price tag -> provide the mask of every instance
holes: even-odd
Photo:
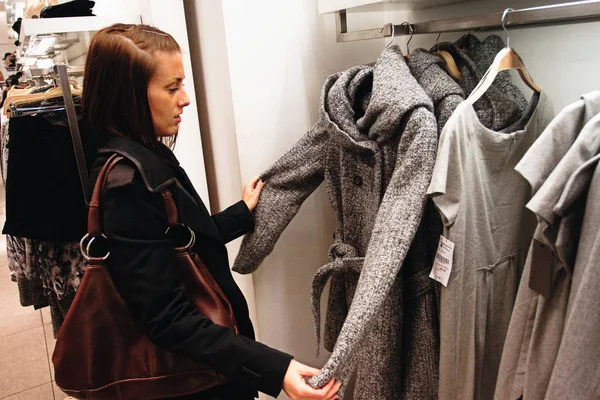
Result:
[[[431,273],[430,273],[429,277],[441,283],[446,287],[448,283],[452,269],[453,255],[455,244],[446,238],[441,236]]]

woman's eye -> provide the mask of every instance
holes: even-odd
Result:
[[[176,93],[179,89],[180,88],[171,88],[170,87],[169,92],[172,94]]]

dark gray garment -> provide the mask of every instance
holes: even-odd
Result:
[[[469,34],[459,40],[455,44],[460,48],[465,50],[467,55],[474,63],[480,72],[484,74],[493,62],[496,56],[506,45],[500,36],[495,35],[491,35],[485,38],[482,43],[476,36]],[[527,101],[524,95],[514,83],[508,71],[500,71],[492,85],[504,94],[516,104],[519,110],[520,116],[524,112],[527,106]]]
[[[507,133],[490,130],[481,124],[473,107],[465,102],[461,103],[446,125],[441,135],[436,164],[429,191],[444,221],[444,236],[455,243],[453,267],[447,287],[442,288],[441,306],[440,399],[472,400],[484,400],[493,398],[500,359],[521,272],[527,248],[532,238],[535,222],[526,216],[525,205],[530,197],[529,184],[513,169],[552,119],[554,110],[544,92],[533,100],[534,106],[523,129]]]
[[[478,100],[475,102],[474,107],[476,114],[482,125],[494,131],[499,131],[504,129],[518,121],[523,114],[522,110],[514,100],[503,93],[493,84],[488,91]],[[458,82],[467,97],[477,85],[485,72],[480,70],[470,58],[464,53],[458,49],[456,45],[452,43],[445,42],[439,44],[439,49],[447,51],[452,55],[461,73],[461,77]],[[435,51],[438,46],[434,46],[430,51]]]
[[[355,399],[401,399],[401,362],[402,277],[398,273],[421,220],[425,206],[426,190],[434,164],[437,144],[437,129],[432,102],[412,76],[398,47],[393,46],[383,51],[374,66],[355,67],[327,78],[322,94],[321,119],[298,143],[262,175],[267,181],[255,213],[256,230],[245,238],[233,269],[244,274],[254,271],[271,251],[282,232],[294,216],[305,199],[325,180],[331,204],[339,222],[330,252],[330,263],[320,268],[314,279],[313,309],[319,337],[319,304],[320,292],[328,278],[332,279],[325,332],[326,346],[336,345],[325,367],[310,383],[321,387],[333,376],[346,382],[358,362],[358,374]]]
[[[546,400],[571,399],[600,399],[600,349],[600,292],[597,287],[600,276],[600,208],[600,155],[597,154],[586,162],[573,174],[558,204],[566,203],[563,208],[568,209],[574,197],[583,192],[588,193],[576,260],[562,341],[559,350],[546,395]],[[596,129],[596,138],[600,137]]]
[[[585,193],[580,193],[575,207],[564,208],[559,202],[573,168],[563,169],[567,173],[554,172],[573,144],[587,122],[600,112],[600,90],[585,95],[577,102],[564,108],[550,124],[515,168],[531,185],[534,196],[527,207],[538,215],[538,225],[530,249],[516,299],[504,347],[495,396],[495,400],[516,399],[520,396],[531,400],[544,399],[562,338],[578,241],[586,198]],[[535,277],[540,278],[539,272],[546,272],[549,292],[542,295],[530,288],[529,281],[533,268]]]
[[[448,120],[457,107],[466,97],[464,92],[457,82],[452,79],[445,70],[445,65],[442,58],[432,54],[423,49],[416,49],[411,53],[408,65],[412,74],[432,101],[434,106],[434,111],[438,125],[438,132],[440,133]]]

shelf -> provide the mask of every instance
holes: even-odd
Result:
[[[137,24],[141,23],[141,15],[116,15],[112,16],[71,17],[61,18],[51,18],[23,19],[21,26],[21,42],[32,36],[37,35],[57,33],[80,32],[94,32],[116,23]]]
[[[27,19],[22,20],[20,38],[21,44],[17,50],[17,61],[27,68],[38,68],[36,59],[48,58],[51,54],[54,62],[62,62],[70,64],[72,60],[77,60],[86,54],[92,34],[115,23],[138,24],[142,22],[141,15],[120,15],[104,16]]]

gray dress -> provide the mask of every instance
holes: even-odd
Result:
[[[546,129],[517,166],[516,170],[530,183],[534,196],[527,207],[538,216],[538,224],[526,263],[512,315],[503,352],[495,396],[495,400],[517,399],[521,396],[529,400],[544,399],[562,338],[578,242],[577,238],[581,227],[586,198],[580,194],[575,207],[564,207],[559,201],[572,170],[563,164],[557,168],[588,121],[600,112],[600,90],[586,95],[580,100],[562,110]],[[534,280],[535,290],[530,287],[530,279]]]
[[[491,130],[482,125],[473,107],[465,103],[461,103],[446,125],[441,135],[433,177],[428,192],[432,196],[444,223],[444,236],[455,243],[452,269],[448,286],[442,289],[441,306],[441,334],[439,399],[467,400],[471,399],[484,400],[493,398],[500,360],[527,248],[532,238],[535,221],[526,213],[525,206],[530,197],[529,184],[513,169],[552,119],[554,110],[544,92],[534,98],[530,109],[516,128],[506,133]]]
[[[600,169],[598,165],[600,158],[596,142],[595,155],[581,165],[570,178],[560,203],[564,202],[567,207],[572,204],[572,199],[587,193],[586,206],[573,276],[563,336],[546,395],[546,400],[575,399],[590,400],[600,398],[600,329],[600,291],[597,284],[600,279],[600,266],[598,262],[600,258]],[[588,158],[594,153],[588,153]]]

